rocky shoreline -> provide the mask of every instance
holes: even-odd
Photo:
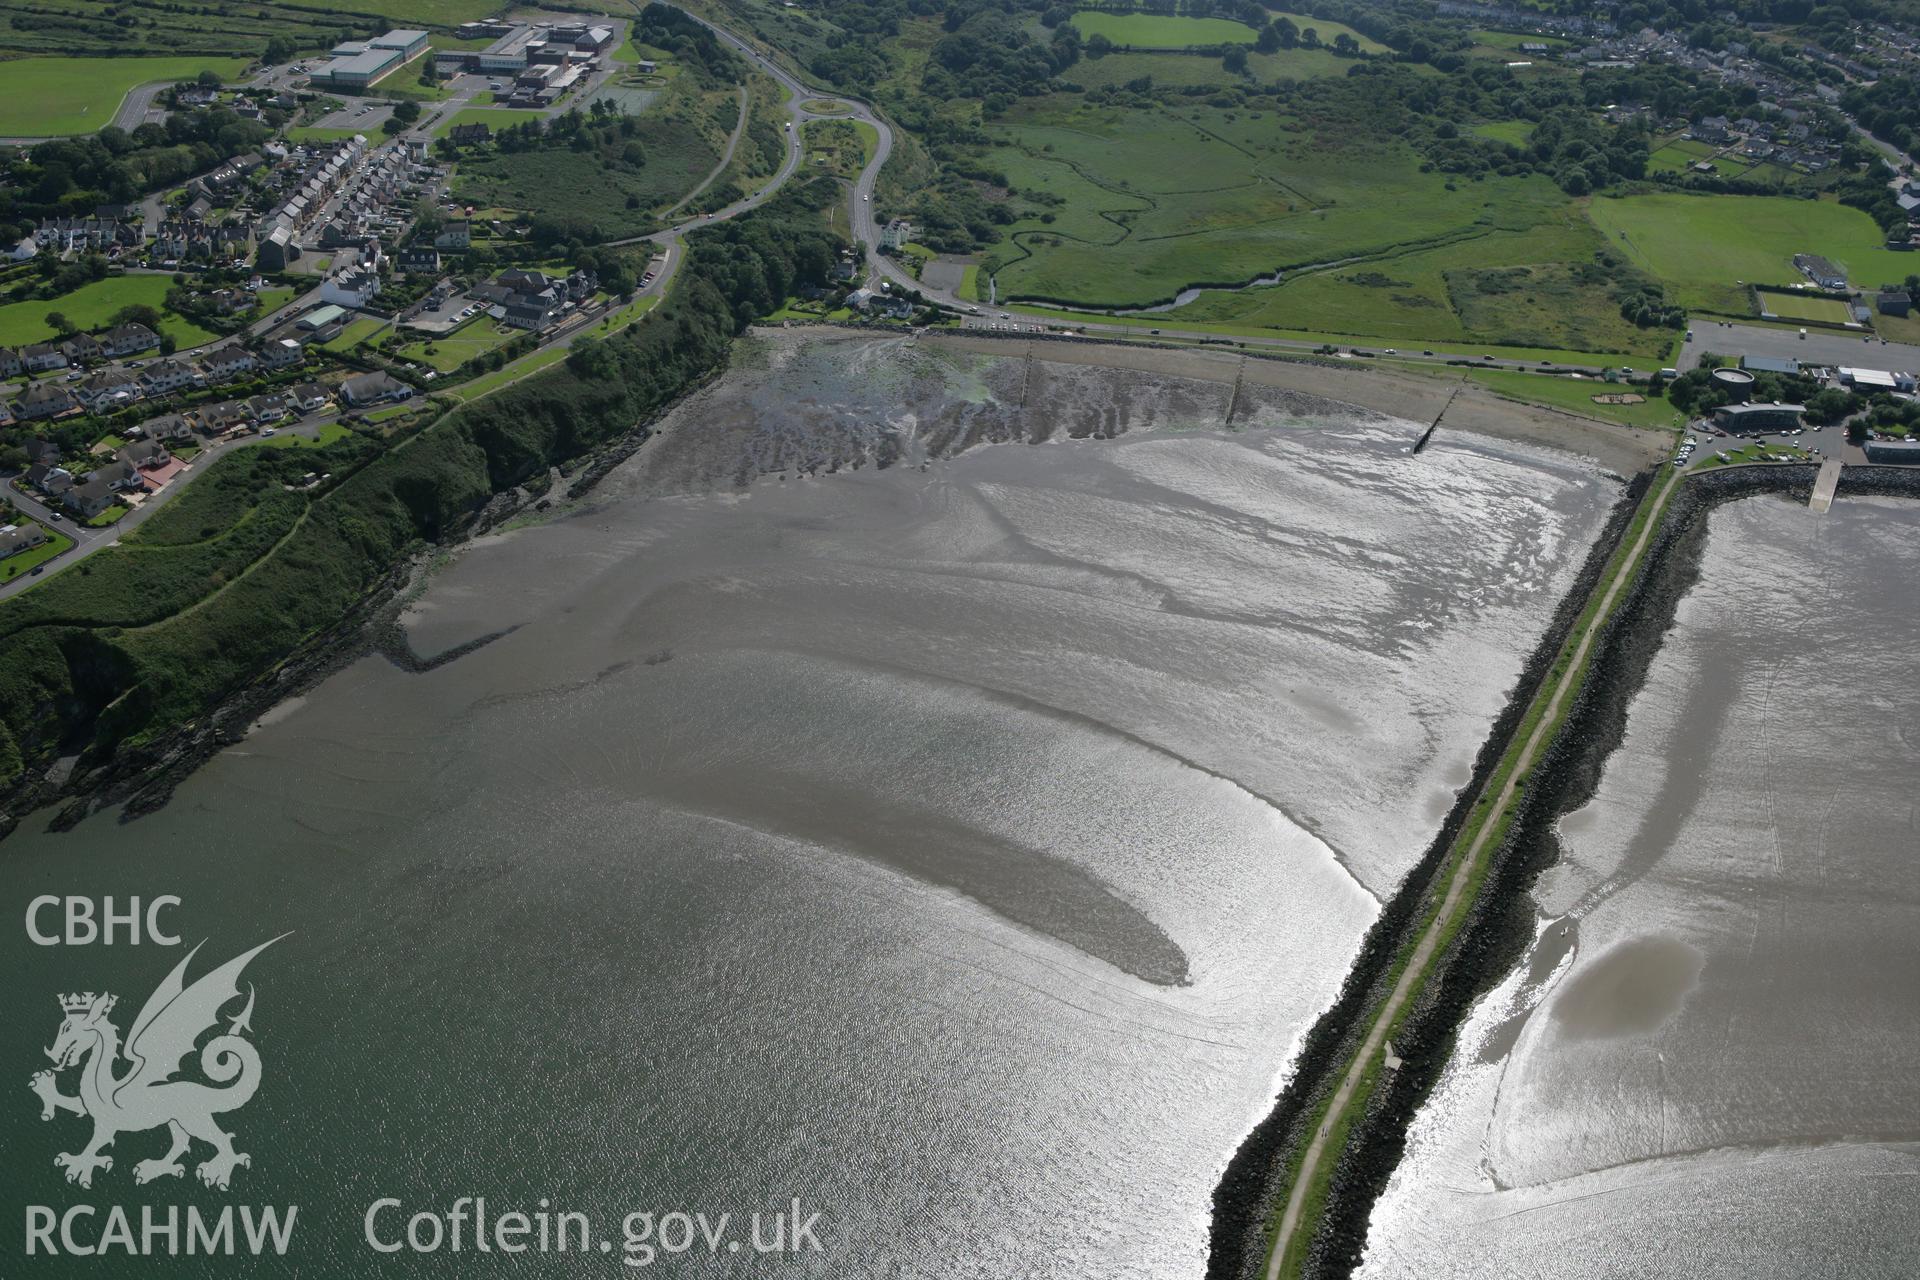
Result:
[[[1674,495],[1639,577],[1610,619],[1577,699],[1549,749],[1532,772],[1509,833],[1489,867],[1488,878],[1446,956],[1424,987],[1393,1043],[1404,1065],[1378,1089],[1334,1166],[1320,1230],[1310,1245],[1303,1274],[1315,1278],[1348,1276],[1362,1257],[1372,1207],[1399,1162],[1410,1123],[1451,1058],[1455,1034],[1478,998],[1523,958],[1536,926],[1528,891],[1538,874],[1560,855],[1554,830],[1562,814],[1584,804],[1625,732],[1627,713],[1682,599],[1695,581],[1711,510],[1728,501],[1770,495],[1805,502],[1811,493],[1816,467],[1740,468],[1695,475]],[[1365,1026],[1360,1016],[1377,998],[1424,888],[1527,706],[1615,544],[1649,476],[1643,476],[1616,515],[1524,674],[1437,840],[1370,933],[1341,998],[1309,1035],[1288,1089],[1235,1156],[1217,1191],[1209,1280],[1239,1280],[1264,1274],[1268,1231],[1285,1173],[1304,1136],[1305,1121],[1336,1080]],[[1864,466],[1843,472],[1838,496],[1893,496],[1920,499],[1920,471]]]

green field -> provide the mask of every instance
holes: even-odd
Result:
[[[490,318],[482,316],[448,335],[412,343],[399,351],[401,358],[422,362],[443,373],[451,372],[467,361],[505,344],[519,331],[502,326]]]
[[[1120,86],[1146,77],[1157,86],[1183,87],[1192,85],[1221,86],[1241,80],[1225,69],[1220,58],[1209,54],[1159,51],[1155,52],[1117,52],[1098,59],[1084,58],[1063,73],[1061,79],[1089,89]],[[1346,75],[1355,62],[1322,49],[1314,50],[1296,48],[1265,55],[1251,52],[1248,58],[1248,74],[1261,83]]]
[[[1852,320],[1851,312],[1845,303],[1835,299],[1781,291],[1763,290],[1757,292],[1762,313],[1776,318],[1842,326],[1849,324]]]
[[[1903,280],[1914,268],[1913,255],[1885,249],[1881,231],[1867,214],[1831,201],[1770,197],[1662,195],[1594,199],[1590,215],[1609,241],[1666,284],[1683,306],[1728,315],[1744,315],[1750,312],[1743,283],[1790,284],[1800,278],[1791,261],[1795,253],[1819,253],[1844,267],[1857,285]]]
[[[46,314],[59,310],[84,331],[105,327],[114,313],[127,306],[139,304],[161,309],[172,282],[168,275],[125,275],[94,281],[66,295],[49,301],[29,300],[0,306],[0,345],[17,346],[53,341],[55,335],[45,322]],[[212,341],[217,335],[179,316],[162,311],[161,333],[171,334],[180,346],[185,347]]]
[[[1571,46],[1571,41],[1551,36],[1482,29],[1473,33],[1477,42],[1484,46],[1517,53],[1524,44],[1544,44],[1554,51]]]
[[[1663,398],[1648,398],[1638,404],[1612,405],[1594,403],[1592,396],[1630,390],[1591,379],[1551,376],[1512,370],[1470,370],[1467,375],[1471,380],[1513,398],[1560,408],[1593,417],[1651,429],[1669,429],[1679,424],[1683,417]]]
[[[1479,124],[1472,127],[1472,133],[1496,141],[1523,147],[1528,143],[1533,127],[1533,122],[1523,120],[1511,120]]]
[[[1340,22],[1318,18],[1298,13],[1269,10],[1270,19],[1286,18],[1303,32],[1310,27],[1315,30],[1321,44],[1329,46],[1338,35],[1344,34],[1353,38],[1362,52],[1373,54],[1388,52],[1387,47],[1379,42]]]
[[[1143,49],[1179,49],[1200,46],[1253,43],[1260,33],[1245,24],[1227,19],[1166,16],[1137,13],[1115,14],[1089,10],[1076,13],[1071,21],[1084,37],[1102,35],[1117,45]]]
[[[704,179],[721,157],[708,135],[683,117],[641,116],[636,138],[645,147],[646,163],[638,169],[618,169],[603,165],[597,155],[554,150],[479,155],[461,162],[454,184],[454,197],[485,207],[521,210],[533,215],[565,216],[589,221],[608,237],[651,230],[652,211],[676,203]]]
[[[987,160],[1034,209],[987,258],[1002,296],[1106,307],[1141,306],[1170,298],[1188,285],[1241,282],[1284,270],[1282,286],[1241,293],[1211,292],[1168,319],[1422,341],[1486,342],[1604,352],[1663,351],[1667,337],[1635,329],[1619,317],[1610,277],[1591,269],[1602,242],[1579,208],[1545,178],[1492,178],[1476,184],[1450,184],[1444,174],[1424,172],[1414,151],[1361,130],[1194,103],[1143,111],[1058,98],[1023,103],[988,132],[999,142]],[[1329,270],[1314,264],[1356,258],[1362,261]]]
[[[446,135],[456,125],[484,123],[496,129],[544,118],[546,112],[535,109],[487,107],[468,107],[440,121],[434,128],[434,137]]]
[[[0,136],[39,137],[92,132],[109,125],[130,89],[151,81],[193,80],[202,70],[212,70],[226,79],[236,78],[246,67],[247,59],[215,56],[171,56],[142,58],[38,57],[15,59],[1,64],[5,89],[0,94]]]

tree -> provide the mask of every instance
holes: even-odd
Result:
[[[291,61],[297,51],[297,47],[292,39],[284,35],[275,35],[268,40],[261,60],[268,65],[279,65]]]
[[[220,87],[222,83],[220,76],[212,70],[202,70],[196,78],[196,83],[202,88],[216,89]]]
[[[64,337],[72,335],[79,331],[78,326],[67,316],[63,312],[56,310],[46,314],[45,323],[58,334]]]
[[[1245,74],[1248,67],[1248,53],[1244,46],[1235,46],[1227,51],[1222,60],[1224,69],[1231,73],[1237,75]]]
[[[1103,34],[1097,32],[1087,38],[1084,47],[1086,55],[1090,58],[1097,59],[1103,57],[1112,51],[1114,46],[1111,40]]]
[[[393,116],[407,124],[411,124],[417,121],[420,117],[422,109],[419,103],[410,99],[397,102],[393,109]]]
[[[116,326],[131,324],[141,324],[157,333],[162,323],[162,317],[155,308],[144,304],[133,304],[120,309],[111,317],[110,324]]]

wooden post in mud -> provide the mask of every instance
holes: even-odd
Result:
[[[1034,360],[1033,342],[1029,339],[1024,362],[1022,387],[1018,404],[1023,410],[1026,405]]]
[[[1239,364],[1223,423],[1223,427],[1231,427],[1242,392],[1247,357],[1243,351],[1240,357]]]

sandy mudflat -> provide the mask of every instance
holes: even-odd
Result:
[[[932,330],[921,339],[966,350],[1007,356],[1030,350],[1035,360],[1147,372],[1194,379],[1232,382],[1244,375],[1246,383],[1309,393],[1410,420],[1428,422],[1446,408],[1441,434],[1450,428],[1551,446],[1590,457],[1616,473],[1630,475],[1662,459],[1670,446],[1666,435],[1503,399],[1485,388],[1451,379],[1396,372],[1366,364],[1343,367],[1303,360],[1250,357],[1224,350],[1155,348],[1137,345],[1063,341],[1029,341]],[[1458,390],[1458,396],[1449,408],[1446,401]]]

